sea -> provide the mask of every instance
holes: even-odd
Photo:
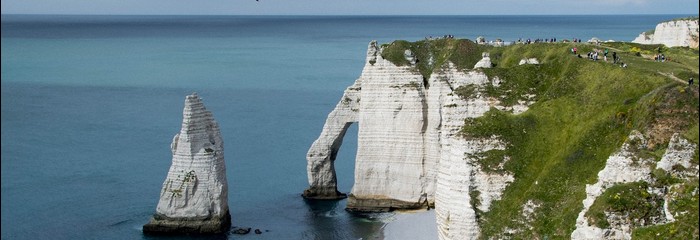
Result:
[[[344,89],[358,78],[363,68],[368,44],[372,39],[384,44],[399,39],[414,41],[447,35],[459,38],[513,41],[530,38],[587,39],[631,41],[642,32],[653,29],[659,22],[689,15],[459,16],[194,16],[1,15],[1,239],[166,239],[142,234],[141,228],[155,212],[161,189],[171,162],[170,144],[174,135],[180,131],[185,96],[196,91],[219,124],[223,138],[229,188],[229,206],[234,226],[262,230],[262,234],[167,238],[172,239],[385,239],[384,228],[394,220],[393,213],[354,215],[344,210],[347,201],[306,201],[300,195],[308,185],[305,155],[313,141],[319,136],[326,118],[340,99]],[[340,192],[350,192],[353,184],[354,159],[357,147],[357,126],[353,126],[346,135],[335,163]]]

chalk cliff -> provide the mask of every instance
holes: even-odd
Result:
[[[643,32],[631,42],[645,44],[663,44],[669,47],[674,47],[679,46],[683,47],[698,48],[699,31],[698,18],[693,19],[675,20],[659,23],[653,32]]]
[[[512,177],[507,174],[485,173],[476,167],[474,162],[465,160],[465,154],[475,154],[504,146],[496,139],[478,139],[468,142],[458,136],[465,119],[479,117],[491,108],[512,109],[484,96],[478,96],[472,99],[464,99],[453,92],[457,89],[466,85],[480,87],[500,83],[497,78],[493,84],[484,73],[477,70],[464,72],[449,62],[426,79],[420,72],[414,70],[414,55],[404,54],[409,65],[399,66],[382,57],[381,49],[374,41],[368,45],[366,64],[359,79],[347,89],[334,110],[329,114],[320,136],[312,145],[307,154],[309,186],[302,196],[315,199],[334,199],[345,196],[338,192],[333,163],[347,128],[353,123],[359,123],[357,156],[355,171],[355,183],[349,196],[347,209],[357,211],[378,211],[435,206],[438,216],[438,223],[443,222],[440,234],[454,236],[478,233],[478,229],[469,198],[469,190],[475,188],[483,191],[481,207],[488,208],[490,202],[498,197]],[[475,68],[491,67],[488,53],[484,53]]]
[[[231,221],[228,205],[228,187],[224,157],[223,141],[221,137],[218,125],[211,112],[206,109],[201,100],[195,93],[186,97],[181,131],[173,138],[171,146],[173,156],[171,165],[162,189],[156,211],[150,222],[143,226],[143,232],[148,233],[220,233],[228,231]]]

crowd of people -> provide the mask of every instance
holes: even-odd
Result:
[[[516,43],[524,44],[539,43],[554,43],[558,42],[557,38],[538,38],[534,39],[534,40],[529,38],[524,40],[521,38],[519,38]],[[569,42],[580,43],[582,39],[574,38],[571,41],[567,39],[566,39],[561,42]]]
[[[431,36],[425,37],[425,40],[429,40],[446,39],[453,39],[454,37],[454,35],[444,35],[441,37],[435,37]]]
[[[524,40],[521,38],[520,37],[517,41],[517,43],[531,44],[532,43],[542,43],[540,42],[549,43],[553,43],[557,42],[557,39],[555,38],[547,38],[541,39],[543,38],[537,38],[533,40],[529,38],[525,40]]]
[[[508,45],[513,43],[520,44],[544,43],[555,43],[560,41],[555,37],[550,38],[537,38],[533,39],[529,38],[526,39],[520,38],[516,41],[507,43]],[[455,35],[447,34],[442,36],[427,36],[423,39],[427,40],[450,39],[455,39]],[[486,39],[482,37],[479,37],[476,39],[477,43],[481,43],[485,44],[489,42],[494,42],[492,41],[486,41]],[[566,39],[560,42],[569,42],[580,43],[582,39],[574,38],[571,40]],[[498,42],[505,42],[500,40],[495,41]]]
[[[603,61],[608,62],[608,61],[607,57],[609,53],[609,49],[605,48],[604,50],[600,50],[600,49],[595,48],[591,51],[587,52],[587,58],[594,61],[599,61],[601,52],[603,56]],[[612,54],[612,62],[613,64],[617,64],[619,63],[621,67],[627,67],[627,64],[623,63],[620,61],[620,57],[617,53],[613,51]],[[570,49],[570,50],[572,54],[580,58],[583,58],[579,52],[578,54],[578,50],[576,46]]]
[[[524,39],[520,38],[515,42],[504,42],[500,39],[494,43],[493,41],[488,42],[482,37],[477,38],[477,43],[482,44],[488,44],[502,46],[509,45],[513,43],[520,44],[545,43],[554,43],[558,42],[557,38],[535,38],[534,40],[530,38]],[[602,61],[608,62],[609,49],[606,48],[603,50],[596,48],[586,53],[586,57],[591,60],[596,61],[600,60],[602,54]],[[612,63],[621,65],[619,67],[627,67],[627,64],[622,62],[620,56],[616,52],[612,52]],[[425,37],[425,40],[450,39],[453,39],[455,35],[448,34],[436,37],[431,36]],[[670,61],[670,58],[661,53],[659,48],[659,53],[654,56],[654,60],[660,62]],[[571,48],[571,53],[579,58],[583,58],[576,47]],[[571,41],[567,39],[563,40],[562,42],[582,43],[582,39],[578,38],[573,38]],[[597,46],[601,44],[596,44]]]
[[[664,61],[669,60],[671,59],[667,59],[667,57],[663,54],[657,54],[656,56],[655,54],[654,60],[658,62],[666,62]]]

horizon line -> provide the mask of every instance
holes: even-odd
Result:
[[[0,15],[33,15],[56,16],[344,16],[353,16],[357,17],[368,16],[443,16],[637,16],[660,15],[685,15],[691,17],[699,15],[696,13],[687,14],[685,13],[649,13],[645,14],[633,13],[609,14],[163,14],[159,13],[147,14],[141,14],[137,13],[131,14],[124,14],[120,13],[116,14],[92,13],[0,13]]]

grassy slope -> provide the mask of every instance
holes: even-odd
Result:
[[[498,135],[509,144],[504,153],[512,158],[505,166],[506,170],[514,174],[516,180],[507,187],[501,200],[493,202],[490,212],[480,213],[479,219],[483,238],[506,237],[505,229],[520,229],[515,238],[532,239],[568,239],[575,226],[575,220],[582,207],[581,201],[585,198],[585,185],[594,183],[607,158],[619,148],[631,130],[637,129],[643,132],[669,122],[666,131],[660,130],[656,149],[649,149],[649,153],[659,155],[673,132],[681,132],[698,144],[698,85],[689,88],[666,74],[684,79],[688,76],[698,77],[698,50],[674,48],[661,50],[673,60],[663,63],[655,62],[646,55],[658,47],[626,43],[612,43],[601,46],[567,43],[518,45],[498,48],[474,45],[469,40],[464,52],[454,51],[462,40],[440,40],[447,50],[438,47],[426,52],[417,46],[427,46],[426,40],[417,43],[401,42],[385,46],[385,58],[401,64],[403,49],[410,47],[419,58],[427,53],[440,56],[435,66],[418,66],[424,77],[447,59],[461,61],[458,66],[469,69],[480,57],[482,51],[489,51],[496,68],[482,70],[491,77],[499,77],[502,81],[501,86],[482,89],[489,96],[498,98],[507,105],[523,98],[523,94],[536,94],[536,103],[526,112],[517,116],[494,109],[478,119],[466,119],[463,131],[466,137]],[[595,62],[585,58],[585,53],[596,48],[601,50],[607,47],[619,54],[629,67],[625,68],[601,61]],[[634,236],[647,236],[681,230],[697,236],[697,228],[672,226],[641,228]],[[521,215],[522,207],[530,199],[542,205],[535,211],[534,222],[526,223]],[[542,65],[517,65],[521,58],[537,58]],[[568,52],[575,45],[584,57],[579,59]],[[698,204],[697,195],[686,195],[688,201]],[[697,177],[684,185],[697,184]],[[697,206],[690,216],[697,219]],[[675,225],[691,226],[681,221]]]

